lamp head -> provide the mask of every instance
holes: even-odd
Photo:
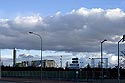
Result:
[[[125,36],[124,34],[122,39],[123,39],[122,43],[123,42],[125,41]]]
[[[107,41],[105,38],[104,41]]]
[[[102,43],[106,41],[108,40],[104,39],[104,40],[100,42]]]
[[[29,34],[33,34],[33,32],[29,32]]]

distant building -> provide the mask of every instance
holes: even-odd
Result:
[[[49,67],[55,67],[56,64],[54,60],[43,60],[43,66],[44,68]]]
[[[69,67],[71,69],[79,69],[79,63],[78,58],[72,58],[72,62]]]
[[[41,66],[41,60],[35,60],[33,61],[22,61],[21,63],[17,63],[16,66],[22,67],[26,67],[30,66],[39,67]],[[42,66],[43,68],[52,67],[56,67],[56,64],[54,60],[42,60]]]

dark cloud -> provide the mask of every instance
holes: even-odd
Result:
[[[23,16],[18,16],[12,19],[5,19],[1,18],[0,21],[0,39],[1,37],[0,46],[2,48],[9,49],[13,48],[26,49],[40,49],[40,39],[34,35],[29,35],[28,32],[31,31],[32,31],[41,35],[43,39],[43,50],[55,50],[74,51],[94,52],[100,51],[100,40],[101,42],[104,38],[105,39],[109,40],[113,44],[116,45],[116,43],[119,39],[124,33],[125,29],[125,12],[122,10],[117,8],[115,9],[110,9],[104,10],[100,8],[91,9],[81,8],[77,10],[72,10],[72,11],[65,14],[58,13],[52,16],[49,16],[43,17],[39,15],[31,16],[27,16],[21,17]],[[109,44],[112,44],[110,43],[107,44],[107,47],[111,46]]]

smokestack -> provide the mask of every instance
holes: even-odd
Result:
[[[17,66],[16,65],[16,48],[14,48],[13,51],[13,67]]]

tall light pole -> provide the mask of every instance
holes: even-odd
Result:
[[[40,42],[41,54],[41,83],[42,83],[42,36],[39,34],[33,32],[29,32],[29,34],[33,34],[39,37],[40,38]]]
[[[118,42],[118,83],[120,83],[120,74],[119,61],[119,44],[122,40],[123,43],[125,40],[125,35],[123,35],[123,39],[122,37]]]
[[[2,72],[1,67],[2,66],[1,59],[1,48],[0,51],[0,80],[2,76]]]
[[[102,77],[101,78],[103,79],[103,53],[102,44],[106,41],[108,40],[105,39],[99,43],[101,43],[101,70],[102,68],[101,73],[102,71],[101,75]]]

